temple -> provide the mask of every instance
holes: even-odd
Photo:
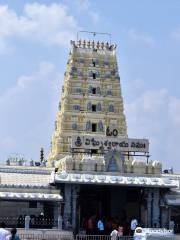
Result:
[[[63,210],[64,225],[71,223],[73,228],[83,228],[83,220],[91,216],[103,216],[114,217],[118,216],[123,220],[128,221],[135,215],[144,226],[168,226],[169,217],[167,209],[160,208],[159,203],[163,200],[162,196],[171,188],[178,187],[178,182],[162,177],[162,164],[158,161],[149,161],[149,141],[146,139],[133,139],[128,137],[126,120],[124,110],[119,73],[116,55],[116,45],[102,42],[79,41],[77,42],[71,41],[71,49],[66,69],[61,99],[55,123],[55,130],[52,140],[52,144],[51,151],[49,155],[49,165],[55,165],[56,171],[54,175],[54,181],[64,193],[65,204]]]
[[[32,162],[30,166],[15,166],[9,162],[4,166],[0,167],[0,207],[1,217],[7,217],[7,208],[17,205],[21,208],[11,210],[11,217],[23,215],[43,215],[53,219],[50,227],[59,227],[58,219],[62,219],[62,229],[73,229],[76,233],[84,228],[84,220],[92,216],[102,216],[113,219],[117,217],[123,221],[129,222],[134,215],[144,227],[170,227],[170,220],[177,222],[179,221],[173,213],[180,205],[179,186],[179,176],[167,173],[162,173],[162,165],[159,161],[150,159],[149,150],[149,141],[139,136],[132,138],[128,135],[126,119],[124,111],[121,83],[116,55],[117,44],[82,40],[78,39],[77,41],[71,41],[71,48],[64,77],[64,82],[55,123],[55,129],[52,137],[51,148],[47,163],[41,163],[36,167]]]

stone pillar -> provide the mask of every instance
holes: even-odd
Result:
[[[56,227],[57,227],[58,211],[59,210],[58,207],[58,203],[56,202],[54,203],[53,204],[53,217],[54,221],[53,226]]]
[[[58,228],[60,228],[59,224],[60,226],[60,219],[62,219],[61,212],[61,202],[57,202],[55,203],[54,204],[54,209],[53,213],[54,211],[53,217],[54,215],[54,226]],[[61,224],[61,230],[62,228],[62,222]]]
[[[64,224],[65,229],[67,229],[71,227],[72,225],[71,226],[72,222],[72,214],[71,199],[72,195],[71,194],[71,185],[69,184],[65,184],[64,189],[64,203],[65,201],[64,210],[64,214],[63,218]]]
[[[77,187],[74,185],[72,188],[72,226],[74,231],[76,231],[76,227],[77,215]]]
[[[29,215],[25,216],[25,229],[29,229],[30,227],[30,219],[31,219]]]
[[[160,197],[159,188],[156,188],[152,189],[152,198],[153,196],[152,201],[153,201],[152,204],[152,227],[159,227],[160,225]]]
[[[152,223],[151,221],[152,217],[152,193],[150,188],[148,188],[146,189],[147,203],[147,220],[146,225],[147,227],[151,227]]]
[[[171,219],[171,208],[170,207],[167,208],[168,210],[167,209],[168,213],[168,217],[167,224],[167,228],[170,228],[171,226],[170,227],[171,223],[170,225]]]
[[[62,230],[62,222],[63,220],[61,215],[59,215],[58,218],[58,229],[61,230]]]

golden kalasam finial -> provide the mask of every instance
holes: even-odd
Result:
[[[90,39],[87,43],[88,48],[90,48]]]
[[[81,47],[81,38],[78,42],[78,46]]]
[[[83,44],[83,48],[86,48],[86,41],[84,39]]]
[[[109,49],[109,43],[107,41],[106,45],[106,49]]]
[[[92,47],[94,50],[95,44],[94,39],[92,42]]]
[[[97,49],[99,49],[100,45],[99,40],[97,43]]]
[[[101,48],[104,49],[104,42],[101,43]]]

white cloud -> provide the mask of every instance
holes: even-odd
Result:
[[[5,159],[10,153],[15,152],[23,154],[31,158],[39,157],[39,149],[44,146],[47,154],[49,145],[50,147],[51,136],[53,132],[52,128],[58,106],[58,100],[60,92],[58,87],[62,85],[63,75],[57,71],[56,66],[49,62],[42,62],[40,65],[38,70],[34,74],[21,76],[17,79],[16,84],[0,95],[0,111],[1,115],[0,122],[0,140],[1,158]]]
[[[179,159],[179,151],[180,127],[180,99],[170,95],[166,89],[161,89],[159,90],[147,90],[125,106],[126,113],[128,125],[128,132],[130,137],[144,137],[150,139],[150,154],[152,154],[152,159],[158,159],[164,163],[164,167],[169,167],[174,166],[175,170],[180,170],[180,168],[178,163]]]
[[[40,64],[39,69],[35,74],[31,75],[24,75],[20,76],[17,80],[16,85],[11,87],[1,95],[0,96],[0,107],[5,103],[7,104],[12,101],[10,100],[20,96],[19,95],[19,94],[23,94],[34,86],[36,85],[36,87],[47,84],[48,83],[50,87],[51,87],[54,82],[57,81],[58,78],[62,78],[62,75],[57,73],[56,74],[55,67],[52,63],[48,62],[43,62],[41,63]],[[52,75],[54,75],[53,77],[52,79]]]
[[[74,17],[68,14],[67,8],[61,4],[52,3],[51,5],[47,5],[38,3],[34,3],[30,4],[25,4],[22,14],[18,15],[15,11],[11,9],[6,5],[0,5],[0,51],[6,48],[8,38],[16,36],[17,37],[26,38],[34,41],[35,40],[46,44],[62,46],[66,46],[69,44],[69,40],[74,38],[75,34],[79,28],[76,21]]]
[[[128,32],[129,37],[134,41],[147,44],[147,45],[152,46],[153,46],[155,42],[154,38],[147,33],[145,32],[140,32],[134,29],[130,29]]]

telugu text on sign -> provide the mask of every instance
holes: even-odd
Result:
[[[143,139],[123,138],[108,138],[106,137],[102,138],[95,136],[83,136],[79,135],[77,136],[72,136],[72,141],[71,146],[72,148],[87,149],[105,149],[103,150],[115,149],[120,151],[137,152],[149,152],[149,142],[147,139]]]

